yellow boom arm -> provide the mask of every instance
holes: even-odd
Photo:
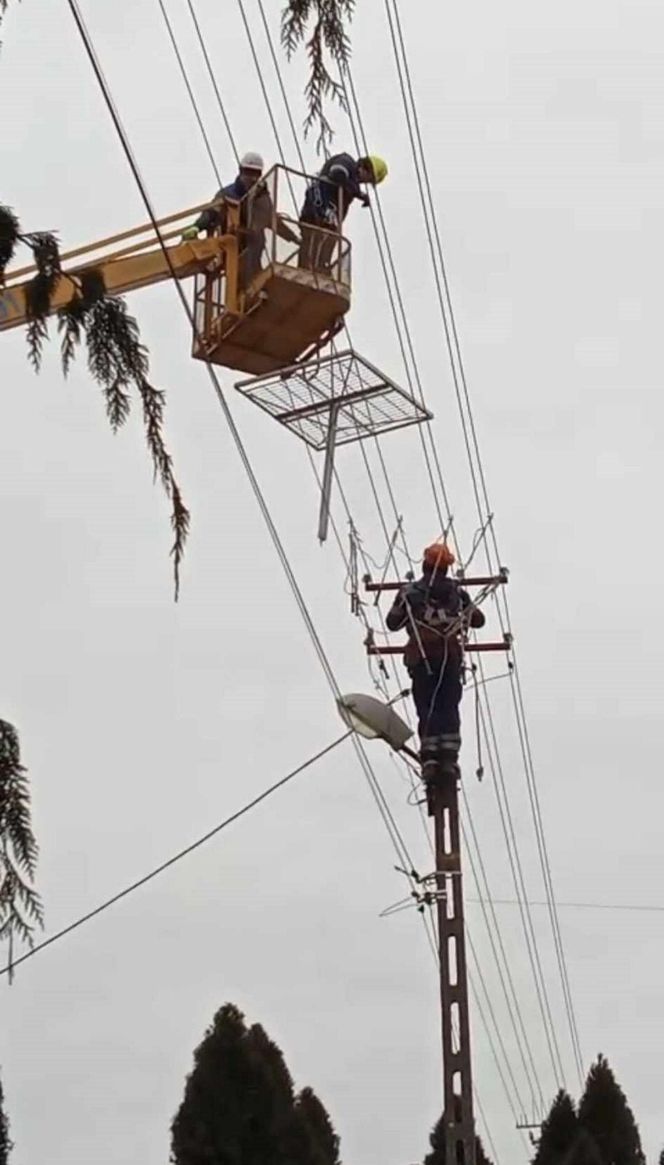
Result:
[[[53,292],[50,309],[54,314],[72,299],[78,284],[77,277],[87,270],[96,269],[101,273],[107,293],[120,294],[163,281],[175,274],[178,279],[185,279],[206,271],[219,273],[225,266],[229,275],[237,269],[238,238],[236,234],[174,243],[201,206],[160,219],[158,224],[161,238],[168,243],[166,256],[152,224],[144,225],[69,252],[62,256],[63,272]],[[7,273],[4,288],[0,289],[0,331],[25,324],[27,320],[26,288],[36,273],[36,267],[26,267]],[[228,279],[228,291],[236,287],[236,279]],[[130,240],[124,247],[117,244]]]

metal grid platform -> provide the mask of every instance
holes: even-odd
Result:
[[[329,449],[330,445],[342,445],[432,419],[431,413],[353,349],[285,369],[278,373],[236,383],[236,389],[317,451]]]

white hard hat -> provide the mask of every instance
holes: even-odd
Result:
[[[256,152],[249,151],[240,159],[240,170],[253,170],[262,172],[264,168],[264,162],[262,156]]]

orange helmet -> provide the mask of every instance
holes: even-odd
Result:
[[[426,566],[436,569],[451,567],[456,561],[454,554],[445,542],[436,542],[425,549],[423,555],[423,560]]]

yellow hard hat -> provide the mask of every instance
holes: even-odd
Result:
[[[388,168],[386,162],[381,158],[377,156],[369,156],[367,160],[370,164],[374,178],[374,182],[376,185],[382,183],[388,174]]]

